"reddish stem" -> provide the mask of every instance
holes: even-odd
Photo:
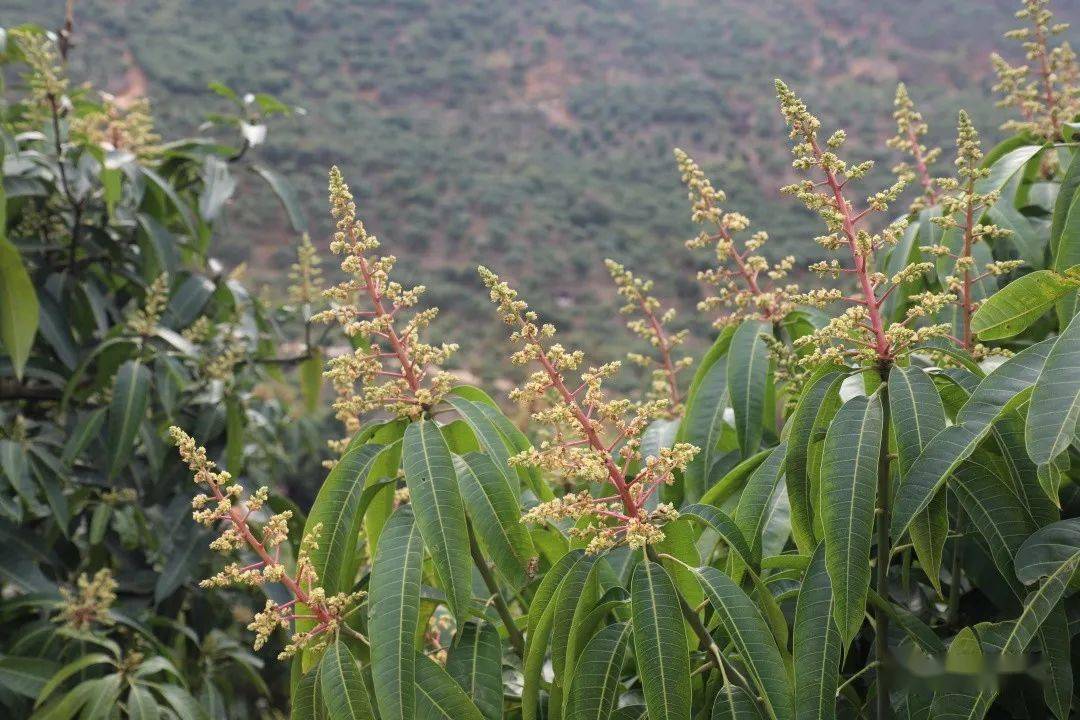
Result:
[[[649,306],[643,295],[639,295],[639,303],[643,313],[647,319],[658,342],[658,349],[660,353],[663,367],[670,389],[672,406],[676,407],[681,403],[675,366],[671,358],[671,344],[661,324]]]

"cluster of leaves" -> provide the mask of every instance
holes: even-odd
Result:
[[[202,137],[168,141],[159,137],[145,101],[130,105],[67,81],[63,42],[34,26],[0,30],[0,59],[8,82],[0,111],[0,155],[3,159],[0,225],[0,535],[8,548],[1,559],[0,712],[8,717],[255,717],[271,706],[275,672],[224,629],[240,610],[234,597],[204,594],[195,582],[208,571],[207,535],[188,516],[191,482],[185,467],[167,448],[167,428],[173,423],[194,427],[238,478],[254,474],[279,491],[305,477],[319,477],[326,427],[316,409],[322,361],[308,318],[323,304],[311,245],[301,246],[288,305],[274,305],[254,295],[210,254],[216,228],[242,178],[264,179],[298,219],[287,181],[254,158],[251,113],[231,116],[233,142]],[[275,493],[267,507],[288,510],[292,501]]]

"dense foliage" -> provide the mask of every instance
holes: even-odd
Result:
[[[644,278],[612,259],[607,266],[651,381],[640,401],[623,398],[602,336],[578,350],[489,267],[477,269],[524,379],[508,396],[532,421],[519,429],[488,393],[447,370],[459,348],[424,298],[425,288],[394,281],[396,262],[361,220],[344,173],[330,169],[331,253],[340,258],[339,282],[324,289],[313,244],[300,243],[287,307],[257,301],[207,257],[214,222],[261,137],[262,118],[287,109],[268,96],[239,97],[219,86],[238,110],[220,122],[240,131],[240,147],[205,141],[159,142],[142,107],[124,109],[69,89],[51,38],[27,27],[7,34],[6,59],[29,67],[21,95],[6,104],[0,335],[8,362],[3,379],[3,533],[24,552],[0,558],[4,589],[0,703],[35,718],[243,716],[276,712],[265,674],[285,666],[291,718],[609,719],[1058,718],[1075,714],[1080,569],[1080,318],[1075,311],[1080,269],[1080,65],[1042,0],[1025,0],[1016,32],[1028,64],[994,60],[1012,137],[984,151],[976,114],[958,110],[955,140],[944,151],[926,146],[929,128],[902,84],[894,97],[896,175],[882,186],[871,162],[849,159],[847,133],[826,127],[791,86],[774,83],[796,178],[782,189],[814,216],[815,263],[796,278],[797,258],[770,254],[769,239],[681,149],[674,152],[699,233],[686,245],[714,253],[701,309],[718,331],[699,359],[685,355],[687,336]],[[282,493],[324,439],[336,456],[306,514]],[[305,403],[317,407],[323,356],[340,433],[300,417],[278,371],[294,366]],[[299,219],[287,183],[265,166],[253,167]],[[240,631],[227,616],[243,614],[244,594],[261,596]],[[332,348],[315,341],[323,329],[350,342]],[[277,661],[240,650],[240,633]],[[283,338],[296,337],[297,355],[281,355]],[[200,552],[207,545],[228,559],[212,564]]]

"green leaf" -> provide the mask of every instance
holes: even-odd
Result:
[[[499,631],[491,624],[483,621],[469,620],[458,630],[447,658],[446,667],[447,672],[465,692],[487,720],[501,720],[503,713],[502,651]],[[382,713],[381,718],[386,720],[387,716]]]
[[[290,720],[316,720],[324,714],[319,689],[320,680],[319,675],[319,668],[314,668],[302,676],[293,693],[291,699],[292,703],[290,716]]]
[[[786,433],[788,451],[785,460],[785,477],[791,509],[791,530],[799,551],[808,553],[817,543],[813,528],[815,498],[812,492],[815,484],[811,479],[811,455],[814,450],[819,451],[824,432],[819,439],[815,430],[823,420],[827,423],[839,402],[839,390],[847,373],[837,370],[828,370],[813,377],[804,389],[794,410],[787,422],[788,429]]]
[[[960,506],[983,538],[991,558],[1001,575],[1015,592],[1020,591],[1014,577],[1013,557],[1032,528],[1029,520],[1018,500],[1005,483],[993,470],[990,460],[984,451],[980,451],[955,469],[949,484],[950,488],[956,495]]]
[[[680,606],[674,585],[661,565],[645,560],[635,568],[631,589],[631,612],[635,652],[644,695],[650,716],[667,720],[689,720],[691,713],[691,688],[689,654]]]
[[[354,658],[344,642],[338,639],[327,647],[320,665],[321,694],[326,706],[330,720],[371,720],[373,716],[362,676]]]
[[[1014,565],[1017,578],[1026,585],[1033,584],[1042,578],[1054,574],[1058,568],[1067,562],[1080,551],[1080,518],[1072,518],[1059,521],[1039,529],[1026,538],[1016,553]],[[1073,587],[1078,586],[1074,580]]]
[[[770,504],[782,476],[787,447],[782,443],[771,450],[767,459],[750,475],[742,492],[735,512],[734,519],[741,532],[742,536],[748,540],[755,566],[760,560],[762,552],[763,533],[769,516]]]
[[[796,604],[794,634],[794,675],[796,720],[835,720],[836,695],[842,651],[842,640],[835,621],[830,579],[825,564],[825,547],[823,542],[815,552],[805,573]]]
[[[90,682],[95,684],[84,705],[80,716],[81,720],[104,720],[111,717],[120,695],[122,677],[118,672]]]
[[[311,534],[316,526],[320,527],[318,546],[311,553],[312,566],[328,594],[351,590],[356,572],[356,541],[362,519],[359,515],[358,510],[368,474],[383,446],[372,444],[351,447],[328,474],[316,497],[304,527],[304,536]]]
[[[793,684],[771,631],[760,610],[729,576],[712,567],[701,567],[696,571],[708,598],[716,612],[736,651],[742,656],[747,670],[772,717],[778,720],[790,720],[795,717]]]
[[[957,414],[956,423],[934,436],[913,464],[907,474],[902,476],[894,496],[891,523],[892,538],[900,538],[916,515],[927,507],[950,473],[969,456],[990,431],[993,422],[1008,411],[1014,409],[1040,374],[1053,341],[1047,340],[1028,348],[1009,359],[980,381],[974,392]]]
[[[755,453],[761,444],[765,403],[769,382],[769,359],[765,337],[765,325],[756,321],[746,321],[739,326],[732,338],[727,361],[727,385],[734,413],[737,438],[744,457]]]
[[[1059,195],[1054,208],[1054,220],[1059,220],[1058,211],[1063,204],[1067,208],[1058,236],[1051,234],[1051,246],[1053,250],[1052,268],[1060,272],[1080,263],[1080,192],[1075,192],[1070,196]],[[1063,325],[1075,314],[1076,296],[1073,292],[1057,303],[1057,309],[1059,324]]]
[[[947,423],[944,408],[933,381],[921,369],[914,367],[894,367],[889,374],[888,389],[892,430],[896,441],[900,475],[906,474],[929,441],[945,428]],[[946,496],[943,490],[939,490],[925,510],[918,514],[908,528],[913,546],[925,573],[940,595],[941,591],[939,575],[948,527]]]
[[[283,175],[261,164],[253,164],[249,168],[261,177],[269,186],[281,203],[285,210],[293,230],[297,232],[303,232],[307,230],[307,225],[302,207],[294,187],[290,181]]]
[[[999,340],[1017,335],[1037,320],[1060,300],[1080,286],[1080,279],[1051,270],[1037,270],[1013,281],[986,300],[974,314],[972,328],[981,340]]]
[[[530,604],[526,642],[522,696],[522,720],[535,720],[538,716],[538,699],[545,657],[550,639],[550,635],[555,608],[555,599],[562,583],[570,572],[584,557],[584,551],[579,549],[570,551],[553,564],[543,578]]]
[[[520,483],[516,474],[509,464],[510,454],[500,432],[485,412],[483,403],[456,396],[449,396],[446,401],[455,408],[472,430],[482,450],[490,459],[498,476],[512,494],[516,502],[520,502]]]
[[[576,643],[584,617],[596,603],[598,594],[595,579],[598,556],[586,554],[568,571],[562,580],[552,603],[552,621],[549,641],[553,679],[549,689],[550,702],[548,715],[553,715],[562,711],[570,681],[568,670],[573,668],[579,648]]]
[[[1028,453],[1032,461],[1039,465],[1049,463],[1068,448],[1075,435],[1080,413],[1080,320],[1075,316],[1054,343],[1032,393],[1028,410],[1025,436]]]
[[[87,668],[97,664],[112,664],[113,658],[103,653],[90,653],[79,658],[56,670],[54,664],[54,671],[40,688],[36,696],[35,706],[41,705],[58,688],[70,677]]]
[[[879,394],[869,398],[862,396],[854,397],[842,406],[829,428],[825,441],[821,472],[821,510],[826,550],[826,563],[832,587],[836,623],[846,648],[858,632],[862,624],[870,578],[869,559],[873,532],[877,491],[877,468],[882,432],[882,410]]]
[[[371,571],[368,604],[368,633],[370,640],[371,671],[375,695],[381,720],[408,720],[413,717],[415,705],[415,689],[414,637],[419,620],[420,593],[423,565],[423,544],[410,507],[402,506],[393,514],[383,530]]]
[[[0,657],[0,686],[16,694],[31,698],[37,698],[44,688],[48,686],[50,678],[57,672],[57,664],[50,660],[42,658],[13,656]]]
[[[109,407],[107,427],[108,449],[108,478],[115,478],[131,458],[135,441],[139,428],[145,417],[149,402],[150,372],[140,360],[129,360],[120,367],[116,375],[112,399]]]
[[[716,362],[706,372],[694,397],[693,403],[688,405],[680,431],[685,441],[698,447],[699,451],[684,471],[684,494],[687,501],[696,501],[705,493],[710,470],[718,455],[718,446],[724,425],[723,418],[727,403],[727,372],[725,362]]]
[[[752,697],[741,687],[728,684],[721,688],[717,693],[712,706],[711,720],[763,720],[759,707]]]
[[[515,587],[527,585],[529,564],[536,554],[531,538],[521,520],[520,506],[491,458],[482,453],[469,453],[463,457],[455,456],[454,462],[463,498],[469,509],[469,515],[483,550],[493,562],[497,571]]]
[[[736,522],[722,511],[709,505],[695,504],[680,509],[680,515],[699,519],[715,532],[734,552],[738,554],[744,563],[751,567],[756,566],[760,561],[760,557],[756,557]]]
[[[417,709],[416,720],[485,720],[484,716],[462,689],[441,666],[423,654],[417,653],[415,657],[417,682]]]
[[[1008,152],[990,166],[990,173],[977,181],[975,192],[981,194],[999,191],[1037,155],[1043,150],[1043,145],[1023,145]]]
[[[150,684],[171,708],[180,720],[209,720],[208,716],[193,696],[184,688],[178,685],[162,684]]]
[[[620,675],[630,634],[630,625],[626,623],[614,623],[600,630],[586,645],[574,670],[574,675],[569,694],[567,720],[608,720],[618,702],[620,693]]]
[[[1064,596],[1071,579],[1080,565],[1080,548],[1071,557],[1057,567],[1041,584],[1036,590],[1027,596],[1023,609],[1019,617],[1012,623],[1012,627],[1007,636],[1003,649],[1003,654],[1019,654],[1025,652],[1046,619]]]
[[[0,342],[10,358],[17,378],[21,380],[23,372],[37,333],[39,318],[39,303],[33,284],[23,263],[19,250],[6,238],[4,226],[0,225]],[[5,201],[2,190],[0,190],[0,205]]]
[[[434,421],[421,419],[407,426],[403,441],[403,467],[418,525],[425,544],[433,558],[437,576],[455,618],[462,621],[468,617],[471,600],[471,558],[466,519],[450,450]]]
[[[133,684],[128,692],[127,701],[127,709],[131,720],[160,720],[160,709],[151,692],[140,685]]]

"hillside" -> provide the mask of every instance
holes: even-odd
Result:
[[[992,48],[1017,56],[999,35],[1013,25],[1014,0],[890,1],[880,0],[593,0],[586,2],[510,0],[233,0],[150,1],[85,0],[77,3],[73,74],[125,94],[149,94],[165,129],[194,129],[220,102],[206,87],[216,79],[242,92],[266,91],[308,112],[273,126],[265,155],[300,188],[316,238],[325,232],[325,170],[332,162],[343,166],[369,226],[401,258],[400,271],[423,281],[450,318],[435,326],[450,335],[459,323],[492,316],[472,271],[478,260],[498,267],[536,296],[536,304],[577,331],[608,328],[615,301],[600,260],[614,255],[634,270],[661,277],[657,290],[689,309],[698,295],[692,269],[708,257],[683,250],[682,241],[692,230],[670,149],[679,145],[695,156],[729,193],[730,202],[772,233],[777,252],[812,253],[817,226],[775,189],[788,177],[789,157],[778,150],[784,132],[772,96],[772,77],[786,78],[826,121],[847,128],[853,148],[879,160],[878,178],[891,167],[882,143],[891,133],[891,100],[896,81],[905,81],[931,124],[932,143],[951,143],[954,106],[967,107],[991,142],[1002,116],[993,106],[988,55]],[[268,201],[242,195],[225,240],[230,263],[248,260],[257,276],[269,277],[287,267],[293,238],[281,211]],[[62,20],[62,1],[2,0],[2,25],[33,21],[55,28]],[[1058,3],[1061,20],[1080,21],[1080,6]],[[607,333],[615,356],[625,343],[622,333]]]

